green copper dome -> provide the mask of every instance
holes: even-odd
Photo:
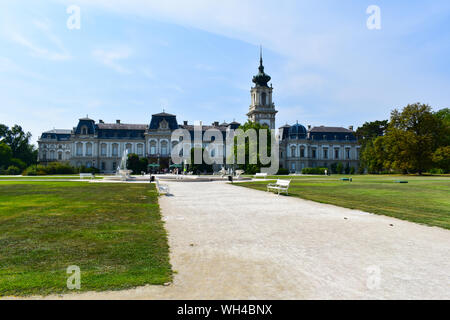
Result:
[[[255,76],[254,76],[252,81],[256,84],[256,86],[268,87],[268,83],[271,79],[271,77],[264,72],[264,69],[262,55],[262,49],[261,51],[260,60],[259,73]]]

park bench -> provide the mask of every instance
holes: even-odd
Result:
[[[256,173],[254,177],[257,178],[264,178],[264,180],[266,180],[268,175],[266,174],[268,173]]]
[[[164,184],[161,184],[159,181],[159,179],[155,179],[157,190],[159,195],[160,194],[169,194],[169,186]]]
[[[88,178],[93,179],[94,179],[94,175],[91,173],[80,173],[80,179]]]
[[[285,192],[287,196],[288,195],[288,191],[291,180],[286,180],[278,179],[276,183],[268,184],[267,187],[267,191],[274,191],[278,192],[278,195],[283,192],[284,194]]]
[[[245,171],[243,170],[237,170],[235,171],[236,175],[236,178],[239,179],[242,174],[244,174]]]

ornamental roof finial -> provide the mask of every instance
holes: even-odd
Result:
[[[260,66],[263,66],[262,49],[262,45],[260,45]]]

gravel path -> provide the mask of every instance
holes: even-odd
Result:
[[[218,182],[210,183],[185,183],[169,182],[173,196],[160,198],[160,203],[168,232],[171,249],[171,262],[176,273],[173,285],[165,287],[148,286],[126,291],[64,295],[64,299],[403,299],[450,299],[450,230],[429,227],[395,219],[289,197],[280,196]],[[49,299],[62,298],[53,295]]]

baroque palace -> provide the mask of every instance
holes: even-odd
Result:
[[[193,137],[194,126],[185,121],[180,125],[175,115],[164,112],[153,115],[150,124],[125,124],[118,120],[114,123],[106,123],[100,119],[97,123],[88,117],[79,119],[78,125],[71,130],[62,130],[56,129],[42,133],[38,141],[39,149],[39,162],[45,164],[51,162],[67,162],[74,166],[96,167],[103,173],[112,173],[116,171],[125,150],[136,154],[140,157],[148,157],[151,163],[159,163],[162,168],[168,168],[171,162],[170,158],[171,150],[178,141],[171,141],[171,133],[178,128],[187,129]],[[348,128],[322,126],[318,127],[304,126],[297,123],[279,128],[280,144],[280,167],[288,169],[291,173],[299,173],[303,168],[312,167],[329,167],[334,163],[341,163],[345,166],[359,168],[359,147],[352,125]],[[251,88],[251,104],[247,115],[249,120],[275,129],[275,121],[277,112],[272,97],[273,89],[272,84],[268,85],[271,77],[265,73],[261,55],[258,75],[253,77],[254,87]],[[221,131],[225,136],[228,130],[236,130],[241,124],[236,122],[224,123],[214,122],[211,126],[201,125],[203,131],[213,128]]]

